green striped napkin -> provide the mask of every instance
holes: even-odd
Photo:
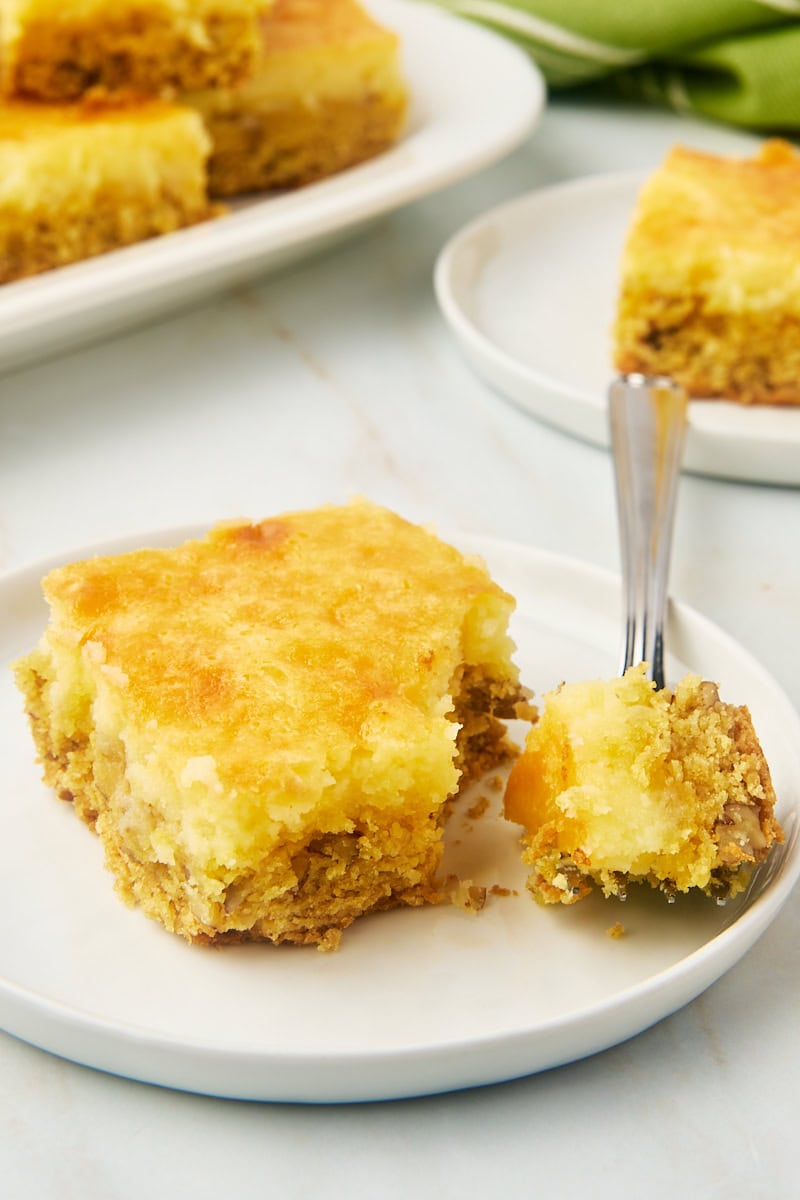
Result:
[[[791,132],[800,129],[800,0],[501,0],[433,0],[442,7],[475,20],[514,39],[531,53],[553,90],[600,82],[603,86],[623,94],[754,129]]]

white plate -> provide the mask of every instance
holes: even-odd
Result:
[[[590,178],[536,191],[483,215],[454,236],[443,250],[436,266],[436,289],[441,308],[472,366],[486,382],[539,418],[597,444],[607,445],[606,392],[612,374],[610,332],[613,320],[621,250],[643,175],[626,173]],[[753,408],[722,401],[692,401],[685,461],[688,470],[717,476],[784,484],[800,485],[800,409],[761,406]]]
[[[379,215],[469,175],[513,149],[535,126],[545,102],[541,76],[523,51],[486,30],[425,5],[397,0],[369,0],[370,12],[402,37],[404,66],[412,100],[408,129],[398,145],[379,157],[331,179],[290,194],[253,200],[223,218],[30,279],[0,287],[0,371],[109,333],[283,265]],[[443,60],[459,69],[442,70]]]
[[[448,828],[447,867],[480,883],[514,889],[517,895],[493,895],[478,916],[454,908],[406,909],[364,918],[346,932],[339,952],[325,956],[312,949],[260,945],[207,949],[189,946],[116,899],[97,839],[41,784],[19,698],[7,669],[0,679],[0,757],[4,770],[0,856],[0,1026],[18,1037],[79,1063],[156,1084],[229,1097],[293,1101],[358,1101],[424,1094],[505,1080],[591,1054],[632,1036],[692,999],[740,958],[777,914],[800,870],[797,823],[800,779],[800,721],[777,685],[741,648],[695,612],[679,606],[671,611],[672,676],[689,665],[721,683],[726,697],[749,704],[772,768],[787,840],[743,898],[723,909],[704,899],[682,898],[672,906],[645,888],[622,905],[593,896],[571,909],[543,910],[526,894],[515,828],[493,812],[471,821],[466,812],[475,796],[461,800]],[[523,547],[459,537],[464,548],[483,553],[497,579],[519,598],[513,627],[524,675],[540,691],[566,678],[614,673],[619,601],[617,580],[594,569]],[[54,563],[40,563],[0,579],[0,662],[11,659],[34,644],[46,619],[38,581]],[[174,544],[195,531],[182,530],[99,548],[104,554],[143,544]],[[621,919],[628,935],[613,941],[605,931]]]

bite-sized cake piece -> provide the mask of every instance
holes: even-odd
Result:
[[[751,159],[727,159],[677,146],[642,188],[623,256],[620,293],[615,332],[615,365],[621,372],[671,376],[694,397],[725,398],[747,404],[800,404],[800,155],[789,143],[772,139]]]
[[[251,523],[221,524],[200,541],[78,562],[55,570],[43,582],[52,617],[39,646],[16,666],[46,779],[100,835],[121,896],[191,941],[256,939],[332,945],[355,917],[371,910],[441,899],[436,880],[447,801],[467,779],[502,760],[510,752],[503,721],[523,699],[506,626],[514,600],[490,579],[485,566],[381,507],[358,501]]]
[[[55,101],[74,100],[90,90],[106,92],[132,91],[147,95],[160,95],[166,90],[228,85],[252,73],[261,50],[259,19],[272,0],[0,0],[0,90],[5,94]]]
[[[629,883],[642,881],[671,895],[696,888],[721,900],[745,888],[753,867],[784,837],[773,811],[775,799],[770,773],[747,710],[721,701],[715,684],[688,674],[673,690],[656,691],[642,667],[630,668],[622,678],[565,684],[544,698],[544,709],[510,775],[505,798],[505,816],[525,827],[523,858],[532,867],[527,886],[538,900],[571,904],[598,886],[608,896],[623,896]]]
[[[234,89],[212,91],[183,97],[204,116],[214,145],[210,163],[210,186],[213,194],[230,196],[245,192],[296,187],[321,179],[370,158],[389,147],[400,135],[408,98],[401,70],[398,37],[371,18],[356,0],[277,0],[263,22],[264,51],[260,71],[249,81]]]
[[[0,106],[0,282],[6,282],[64,265],[203,220],[211,215],[206,188],[207,135],[196,113],[157,101],[136,106],[104,109],[84,106],[51,106],[17,101]]]

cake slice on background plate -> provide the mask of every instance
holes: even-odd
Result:
[[[614,361],[619,372],[670,376],[694,397],[724,398],[746,404],[800,404],[800,154],[787,142],[776,139],[765,143],[752,159],[731,159],[676,146],[642,187],[623,255],[620,292],[614,335]]]

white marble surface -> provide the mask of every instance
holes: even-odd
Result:
[[[744,135],[662,114],[559,100],[527,144],[481,176],[405,209],[311,261],[149,327],[0,380],[0,565],[3,569],[65,548],[154,528],[245,514],[255,516],[363,493],[415,519],[523,541],[616,569],[617,549],[611,470],[607,454],[537,422],[489,392],[468,372],[435,307],[430,276],[439,247],[468,218],[538,185],[609,169],[653,164],[675,139],[725,149],[749,144]],[[794,895],[768,932],[740,964],[692,1005],[626,1045],[543,1075],[461,1094],[355,1107],[252,1105],[170,1092],[95,1073],[0,1034],[0,1192],[4,1197],[79,1200],[218,1195],[304,1197],[318,1193],[368,1198],[572,1195],[710,1198],[728,1195],[797,1196],[794,1161],[800,1046],[797,1017],[800,982],[800,896]],[[799,491],[685,477],[679,498],[672,591],[729,630],[762,661],[800,706]]]

